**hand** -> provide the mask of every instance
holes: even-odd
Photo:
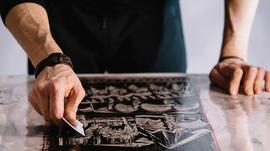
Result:
[[[239,59],[231,58],[223,61],[219,63],[214,67],[210,73],[209,77],[211,82],[224,89],[229,91],[229,94],[234,95],[238,94],[240,87],[244,94],[249,95],[258,94],[262,91],[264,90],[268,92],[270,92],[270,72],[258,67],[256,67],[246,64],[242,61]]]
[[[76,114],[78,106],[85,95],[85,92],[82,86],[80,81],[77,76],[69,66],[63,64],[59,64],[52,67],[46,67],[39,75],[35,81],[33,87],[28,96],[29,101],[33,107],[39,114],[43,116],[46,121],[53,122],[59,126],[61,126],[62,122],[62,118],[64,117],[71,123],[75,125],[78,124],[76,118]]]

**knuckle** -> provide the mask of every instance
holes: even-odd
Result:
[[[258,68],[258,72],[257,75],[260,80],[261,80],[265,78],[266,71],[262,68]]]
[[[85,91],[83,87],[82,88],[81,84],[77,85],[74,86],[74,91],[76,95],[80,97],[84,97],[85,95]]]
[[[262,72],[265,73],[265,69],[264,69],[260,67],[258,68],[258,72]]]
[[[79,95],[82,99],[85,95],[86,94],[84,89],[82,87],[79,92]]]
[[[236,75],[243,75],[243,70],[240,68],[235,68],[234,73]]]
[[[42,92],[44,89],[44,87],[42,83],[37,83],[35,86],[35,90],[39,92]]]
[[[49,81],[50,84],[53,85],[57,83],[59,81],[55,78],[51,78]]]
[[[56,91],[57,90],[59,86],[57,85],[59,85],[58,82],[59,84],[58,80],[54,79],[50,79],[49,85],[49,89],[53,91]]]
[[[258,72],[258,68],[253,66],[252,65],[249,69],[249,72],[256,73]]]

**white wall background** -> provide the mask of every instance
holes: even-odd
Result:
[[[25,54],[21,47],[18,45],[16,41],[3,25],[2,21],[0,21],[0,75],[9,75],[22,74],[26,74],[27,72],[27,59]]]
[[[211,69],[216,63],[218,59],[220,50],[222,37],[224,18],[224,0],[182,0],[182,6],[181,4],[185,38],[188,55],[188,73],[209,73]],[[270,52],[270,0],[261,0],[258,8],[251,36],[249,50],[248,63],[266,68],[268,70],[270,70],[270,58],[269,60]]]
[[[217,61],[221,44],[223,25],[223,14],[224,0],[181,0],[182,6],[182,13],[183,23],[186,45],[188,56],[188,73],[208,73]],[[249,63],[266,68],[266,69],[270,70],[270,61],[268,58],[270,54],[270,0],[261,0],[254,25],[250,41],[249,59]],[[27,60],[25,55],[21,48],[6,29],[2,23],[0,23],[0,75],[27,74]]]

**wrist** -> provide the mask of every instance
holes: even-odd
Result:
[[[44,69],[45,68],[49,66],[51,66],[51,67],[59,64],[63,64],[67,65],[73,69],[73,66],[70,58],[66,55],[62,53],[53,53],[51,54],[46,58],[39,63],[38,64],[35,69],[35,77],[37,78],[38,76]]]
[[[53,39],[54,38],[50,38],[50,36],[44,36],[43,38],[39,38],[41,39],[36,41],[38,42],[31,44],[33,45],[27,44],[28,48],[26,48],[30,59],[34,67],[36,67],[38,63],[45,59],[50,55],[54,53],[63,53],[60,48]]]
[[[243,62],[247,62],[247,53],[246,49],[238,49],[234,47],[230,46],[227,46],[227,48],[223,48],[221,51],[220,57],[219,58],[219,62],[225,59],[222,58],[229,58],[227,59],[232,58],[242,60]]]
[[[240,58],[242,58],[245,63],[247,61],[248,45],[248,35],[244,35],[235,33],[226,34],[225,32],[223,39],[223,41],[222,45],[220,58],[230,56],[234,56]]]
[[[242,58],[237,56],[222,56],[224,57],[220,57],[218,62],[220,63],[221,62],[228,62],[226,63],[232,62],[237,63],[241,63],[242,64],[247,62]]]

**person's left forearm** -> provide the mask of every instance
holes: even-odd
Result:
[[[252,26],[259,0],[225,0],[225,23],[223,39],[221,53],[220,57],[235,56],[241,58],[247,62],[247,58],[248,44]]]

